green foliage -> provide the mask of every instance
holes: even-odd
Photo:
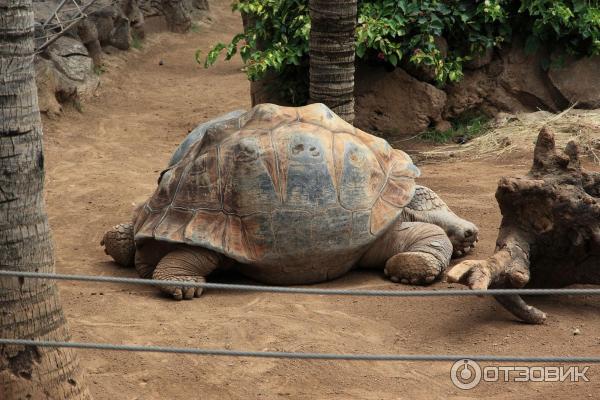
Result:
[[[218,43],[208,54],[205,62],[205,66],[213,65],[221,52],[225,50],[225,59],[229,60],[236,54],[238,50],[246,66],[245,70],[250,80],[254,80],[262,78],[268,70],[282,71],[286,65],[300,66],[303,56],[308,53],[308,39],[310,28],[307,0],[241,0],[233,4],[233,10],[248,16],[252,23],[248,24],[244,33],[235,35],[229,44]]]
[[[483,114],[468,112],[451,121],[452,129],[442,132],[437,131],[434,129],[430,129],[421,135],[422,139],[433,142],[443,144],[451,142],[461,143],[459,144],[465,143],[472,139],[485,133],[489,126],[489,117]]]
[[[527,34],[527,50],[534,51],[543,44],[552,44],[554,48],[563,48],[569,53],[575,55],[600,55],[600,3],[596,0],[564,0],[560,1],[544,0],[526,0],[521,2],[518,12],[520,16],[529,16],[528,21],[522,21],[530,24],[529,29],[524,29],[523,33]]]
[[[356,32],[356,54],[359,58],[393,66],[411,64],[415,66],[426,66],[433,71],[439,86],[462,79],[464,63],[489,48],[500,46],[517,34],[526,38],[527,51],[535,51],[540,45],[548,45],[553,49],[561,48],[571,54],[580,55],[600,54],[600,7],[597,0],[478,0],[359,0],[358,21]],[[303,78],[295,82],[286,81],[285,94],[296,98],[296,103],[301,102],[302,84],[306,75],[310,21],[307,0],[236,0],[232,9],[241,13],[245,19],[245,32],[234,36],[229,44],[218,43],[208,53],[204,61],[206,67],[213,65],[224,50],[226,61],[239,52],[245,64],[245,70],[250,80],[262,79],[268,72]],[[447,49],[440,45],[440,36],[447,40]]]
[[[482,2],[466,1],[457,1],[450,5],[446,2],[435,0],[409,1],[380,0],[378,1],[364,1],[360,4],[357,31],[357,56],[362,58],[372,55],[395,66],[403,60],[414,65],[432,68],[438,83],[454,82],[462,78],[462,65],[469,57],[504,41],[508,33],[502,29],[506,16],[499,4],[489,0]],[[445,49],[439,47],[438,37],[444,37],[448,44],[448,53],[444,54]]]

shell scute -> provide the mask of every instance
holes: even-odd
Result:
[[[218,159],[218,149],[215,147],[210,147],[189,162],[185,168],[180,179],[186,184],[179,185],[173,203],[173,207],[178,207],[192,209],[204,209],[219,210],[222,208]]]

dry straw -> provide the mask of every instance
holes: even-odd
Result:
[[[549,127],[555,134],[556,143],[559,148],[563,148],[569,141],[573,140],[579,145],[581,153],[588,156],[596,163],[600,164],[600,109],[594,110],[579,110],[572,107],[558,114],[554,114],[543,111],[513,115],[501,114],[490,124],[489,129],[486,133],[462,145],[452,145],[418,153],[421,161],[432,162],[453,159],[475,159],[487,157],[502,158],[517,152],[531,152],[533,148],[540,129],[545,126]]]

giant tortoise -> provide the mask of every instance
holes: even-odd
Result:
[[[366,133],[345,122],[323,104],[314,104],[297,108],[280,107],[272,104],[261,104],[246,113],[233,113],[204,124],[187,138],[174,155],[168,168],[161,173],[156,191],[145,203],[136,209],[132,223],[118,225],[106,233],[102,242],[106,252],[122,265],[134,265],[142,278],[204,282],[206,277],[219,268],[235,267],[243,274],[263,283],[283,285],[316,283],[336,278],[355,268],[382,268],[393,282],[420,284],[433,282],[448,265],[453,252],[458,255],[468,252],[475,244],[478,232],[475,225],[457,217],[433,191],[414,182],[420,173],[407,154],[393,148],[384,140]],[[201,294],[201,289],[158,285],[176,299],[190,299]]]

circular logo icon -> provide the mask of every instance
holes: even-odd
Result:
[[[451,379],[454,385],[459,388],[465,390],[473,389],[475,387],[480,383],[482,376],[482,372],[480,366],[475,361],[468,359],[463,359],[455,362],[451,369]]]

